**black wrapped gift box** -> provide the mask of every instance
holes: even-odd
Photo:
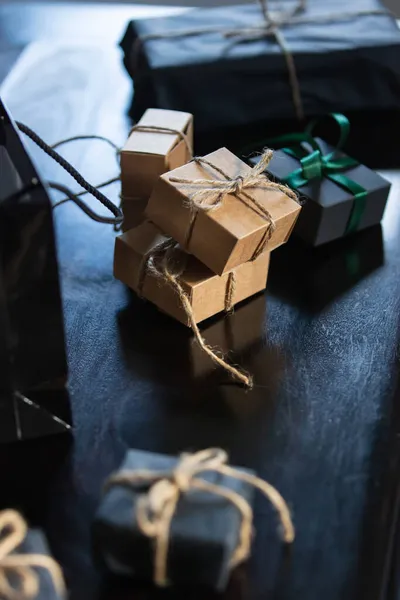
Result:
[[[311,246],[317,246],[344,237],[347,233],[348,224],[354,208],[354,195],[325,176],[321,179],[314,179],[298,189],[303,206],[294,229],[294,235],[302,239]],[[391,184],[381,176],[364,165],[360,164],[345,171],[345,176],[359,184],[367,191],[367,195],[363,202],[364,208],[356,230],[360,231],[381,222],[390,190]],[[267,173],[273,180],[281,181],[301,165],[297,159],[281,150],[276,150],[271,161],[268,166]],[[324,156],[332,152],[334,148],[319,138],[315,138]],[[250,163],[255,164],[259,159],[255,157],[250,159]],[[345,155],[339,151],[335,154],[339,158]]]
[[[241,515],[237,508],[224,498],[198,490],[192,490],[181,498],[171,524],[170,542],[168,553],[168,578],[171,583],[181,585],[202,585],[220,590],[226,587],[230,574],[229,561],[238,543]],[[143,535],[139,529],[135,514],[136,505],[140,495],[146,491],[146,486],[128,488],[116,485],[106,493],[96,516],[93,529],[93,542],[95,555],[99,561],[115,574],[134,577],[140,580],[153,581],[153,541]],[[136,470],[165,471],[167,476],[180,459],[158,454],[130,449],[126,455],[120,470]],[[213,483],[235,491],[252,505],[254,490],[248,483],[215,473],[203,473],[199,476]]]
[[[70,417],[69,404],[65,388],[67,369],[64,340],[63,319],[51,206],[50,200],[26,151],[11,119],[0,100],[0,323],[1,327],[0,346],[0,443],[68,431]]]
[[[47,556],[51,555],[45,536],[40,530],[30,529],[23,543],[18,548],[16,551],[17,554],[41,554]],[[38,576],[40,589],[39,594],[35,596],[33,600],[63,600],[64,596],[59,593],[56,589],[52,578],[49,572],[43,568],[32,568]]]
[[[296,122],[286,62],[282,52],[273,36],[250,40],[237,37],[226,37],[219,32],[184,35],[188,31],[197,29],[238,30],[262,25],[263,19],[259,3],[249,5],[193,10],[171,17],[130,21],[122,43],[125,65],[134,81],[133,118],[137,119],[150,106],[188,111],[194,114],[196,125],[196,152],[203,153],[224,145],[235,151],[259,138],[293,130]],[[400,32],[391,14],[365,14],[357,16],[357,12],[385,10],[380,0],[332,1],[309,0],[303,19],[334,15],[338,18],[323,22],[292,24],[280,27],[294,59],[306,118],[324,115],[332,111],[344,112],[356,120],[361,136],[366,128],[374,131],[374,120],[390,112],[392,126],[396,115],[400,118]],[[284,10],[294,4],[286,1],[271,6]],[[173,33],[171,37],[159,38],[155,36]],[[360,145],[361,154],[366,146]],[[351,140],[354,146],[357,135]]]

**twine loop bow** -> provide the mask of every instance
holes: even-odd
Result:
[[[354,199],[353,209],[346,227],[346,233],[354,232],[358,227],[365,207],[365,200],[367,196],[367,190],[362,186],[347,176],[344,172],[359,165],[358,161],[346,155],[340,156],[340,152],[346,144],[350,131],[350,122],[345,115],[338,113],[331,113],[330,116],[339,127],[339,137],[334,150],[325,155],[313,132],[321,120],[313,120],[307,127],[304,132],[283,135],[268,141],[272,146],[278,143],[279,147],[290,143],[291,147],[283,147],[282,151],[300,161],[300,167],[292,172],[282,180],[292,188],[298,189],[312,181],[326,177],[353,195]]]
[[[285,185],[271,181],[265,176],[264,172],[272,158],[273,150],[266,149],[257,164],[244,175],[232,177],[220,167],[204,157],[196,157],[192,160],[202,166],[208,167],[223,177],[223,179],[189,179],[172,176],[168,178],[171,183],[177,183],[196,190],[188,196],[187,204],[192,210],[192,216],[186,237],[185,246],[189,245],[198,211],[208,211],[215,210],[222,206],[226,195],[231,194],[241,200],[245,199],[248,206],[268,222],[268,228],[253,255],[252,260],[256,259],[266,248],[268,242],[276,228],[275,223],[269,211],[249,191],[258,189],[280,191],[290,198],[297,201],[297,193]]]
[[[171,523],[176,514],[180,498],[188,495],[195,491],[207,492],[230,502],[240,512],[241,522],[238,543],[230,559],[231,570],[250,556],[253,528],[253,510],[247,500],[230,488],[206,480],[199,475],[207,472],[220,474],[247,482],[261,491],[276,509],[281,523],[283,541],[287,543],[293,542],[295,534],[290,512],[284,499],[272,485],[257,477],[228,466],[228,455],[223,449],[211,448],[191,454],[183,454],[175,468],[169,472],[159,472],[147,470],[123,471],[110,477],[106,485],[106,489],[118,485],[130,487],[146,484],[150,486],[148,492],[140,496],[137,504],[136,517],[139,527],[143,534],[154,541],[154,582],[160,586],[168,585],[167,573]]]
[[[28,531],[26,523],[19,513],[13,510],[5,510],[0,513],[0,598],[7,600],[31,600],[38,595],[40,588],[40,582],[39,577],[35,569],[41,568],[47,570],[53,581],[55,588],[60,595],[65,595],[65,585],[60,567],[52,557],[39,554],[19,554],[15,552],[25,539]]]

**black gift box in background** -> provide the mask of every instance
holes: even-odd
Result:
[[[293,130],[297,126],[286,60],[273,35],[256,38],[224,37],[224,31],[258,27],[264,23],[259,3],[247,5],[195,10],[172,17],[133,21],[129,25],[121,44],[125,55],[124,62],[134,81],[133,118],[138,119],[146,108],[152,106],[189,111],[194,114],[196,121],[196,151],[201,154],[223,144],[235,151],[257,139]],[[327,2],[309,0],[307,11],[298,18],[311,19],[327,15],[327,21],[291,24],[280,27],[294,60],[306,118],[324,115],[333,111],[346,113],[353,121],[352,152],[369,165],[365,144],[355,144],[359,133],[364,140],[365,129],[377,137],[382,131],[374,126],[381,116],[390,114],[391,134],[395,122],[400,123],[400,32],[393,17],[388,14],[356,14],[362,12],[385,10],[379,0],[367,0]],[[186,31],[210,28],[221,32],[186,35]],[[284,11],[294,3],[283,2],[272,6]],[[371,153],[369,148],[369,160],[379,159],[379,152]]]
[[[181,585],[202,585],[220,590],[226,587],[230,574],[230,559],[238,544],[242,516],[235,505],[225,498],[199,490],[193,490],[181,497],[171,524],[167,566],[168,579],[171,583]],[[153,581],[154,546],[152,541],[141,533],[137,522],[136,511],[138,499],[150,486],[143,485],[129,487],[115,486],[106,493],[95,519],[93,530],[93,539],[94,551],[99,561],[114,573],[134,577],[140,580]],[[157,472],[164,471],[168,475],[177,464],[179,459],[143,451],[131,450],[126,455],[120,470],[148,470]],[[254,493],[252,486],[245,482],[220,474],[207,472],[200,475],[204,480],[237,492],[251,505]]]
[[[347,235],[348,225],[354,210],[356,209],[354,195],[324,175],[322,178],[315,178],[299,188],[300,199],[304,201],[299,217],[294,229],[294,235],[302,239],[311,246],[317,246],[338,239]],[[361,164],[343,171],[346,177],[363,187],[367,193],[366,197],[362,200],[362,212],[354,230],[359,231],[381,222],[391,186],[389,182],[377,173]],[[283,180],[300,167],[300,161],[282,150],[276,150],[271,161],[268,166],[267,173],[274,180],[279,181]],[[331,153],[336,149],[319,138],[315,138],[324,156]],[[335,152],[336,159],[345,156],[342,152]],[[250,159],[250,163],[257,164],[258,157]]]
[[[69,403],[65,390],[67,370],[64,340],[63,318],[54,235],[51,203],[10,117],[0,100],[0,321],[1,325],[0,368],[0,442],[7,442],[67,431],[70,427]]]

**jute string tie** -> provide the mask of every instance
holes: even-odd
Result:
[[[184,142],[188,152],[190,159],[193,157],[193,148],[191,143],[187,134],[180,130],[168,127],[154,126],[150,125],[138,124],[132,127],[129,133],[129,137],[134,131],[141,132],[146,132],[162,134],[174,134],[178,136]]]
[[[154,582],[159,586],[168,586],[168,555],[170,543],[171,522],[176,515],[179,500],[194,491],[203,491],[225,499],[238,509],[241,517],[240,531],[237,545],[230,559],[230,570],[247,559],[250,555],[253,530],[253,511],[249,502],[238,493],[227,487],[207,481],[198,475],[208,472],[215,473],[246,482],[261,491],[277,511],[282,530],[282,540],[287,543],[292,543],[295,536],[294,528],[289,509],[285,501],[278,491],[270,484],[254,475],[245,473],[228,465],[228,456],[224,450],[211,448],[192,454],[183,454],[175,468],[170,473],[147,470],[126,470],[111,476],[106,484],[106,489],[116,486],[124,486],[129,487],[146,484],[150,486],[148,492],[140,496],[137,504],[136,517],[140,529],[143,534],[154,541]]]
[[[193,148],[191,143],[187,134],[180,130],[168,127],[145,125],[137,124],[132,127],[129,132],[128,137],[135,131],[139,132],[143,132],[167,134],[174,134],[178,136],[180,140],[184,141],[188,154],[190,161],[193,157]],[[121,193],[120,195],[121,201],[133,201],[137,199],[132,196],[126,196]],[[118,154],[121,154],[122,149],[120,149]]]
[[[44,569],[50,574],[55,588],[62,597],[65,593],[65,586],[61,569],[55,560],[51,557],[39,554],[19,554],[15,552],[25,539],[28,531],[26,523],[19,513],[13,510],[5,510],[0,513],[0,598],[7,600],[30,600],[36,597],[40,590],[40,583],[39,576],[35,569]],[[15,577],[16,584],[10,583]]]
[[[189,195],[187,203],[192,210],[192,214],[186,235],[185,248],[189,246],[198,211],[209,211],[217,209],[223,204],[225,196],[229,194],[236,196],[240,200],[245,199],[247,205],[268,222],[268,226],[253,255],[251,260],[255,260],[262,253],[266,250],[267,244],[276,228],[275,223],[269,211],[246,190],[259,189],[280,191],[293,200],[298,200],[297,193],[285,185],[271,181],[265,176],[264,172],[273,157],[273,150],[266,149],[258,162],[246,175],[232,177],[221,168],[203,157],[196,157],[192,160],[202,166],[208,166],[225,179],[189,179],[171,176],[168,180],[172,183],[178,183],[190,188],[194,187],[198,189]]]
[[[132,52],[133,71],[137,68],[140,47],[142,43],[153,40],[202,35],[215,33],[227,38],[231,38],[238,43],[271,37],[275,39],[284,57],[287,69],[292,101],[296,117],[300,123],[304,121],[305,113],[301,90],[294,57],[281,30],[285,27],[298,25],[331,23],[348,20],[358,16],[385,15],[392,15],[388,9],[371,9],[338,13],[309,15],[304,14],[307,8],[307,0],[298,0],[293,9],[286,11],[271,11],[269,0],[258,0],[261,10],[263,22],[259,25],[229,29],[224,29],[220,27],[200,27],[191,29],[170,31],[144,35],[136,39]]]
[[[249,389],[253,388],[253,380],[250,374],[240,368],[229,363],[221,351],[208,345],[202,335],[196,321],[190,300],[179,280],[186,266],[187,254],[180,249],[174,240],[168,238],[155,245],[143,258],[138,273],[137,286],[138,294],[141,296],[146,275],[148,273],[159,279],[171,287],[175,292],[185,313],[198,345],[209,357],[214,363],[229,373],[231,377]],[[236,284],[236,273],[232,272],[228,275],[225,296],[225,309],[228,313],[233,309]]]

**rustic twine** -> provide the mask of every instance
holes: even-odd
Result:
[[[129,133],[129,137],[132,133],[136,131],[140,132],[161,133],[176,134],[185,143],[190,159],[192,159],[193,155],[193,148],[191,143],[187,134],[180,130],[174,128],[157,126],[147,125],[141,124],[137,124],[132,127]]]
[[[193,147],[189,139],[188,135],[180,130],[168,127],[155,126],[149,125],[145,125],[137,124],[132,127],[129,132],[128,137],[135,131],[141,132],[160,133],[172,133],[177,135],[180,139],[184,141],[189,156],[189,160],[191,160],[193,156]],[[120,197],[121,202],[134,201],[138,199],[137,197],[124,195],[121,192]],[[120,231],[122,228],[122,224],[114,227],[114,231]],[[122,151],[122,148],[117,150],[118,155],[120,155]]]
[[[247,205],[268,222],[268,226],[253,254],[251,260],[255,260],[259,255],[265,251],[272,234],[276,228],[275,222],[267,209],[250,194],[245,191],[254,189],[279,190],[291,199],[298,201],[297,193],[285,185],[271,181],[265,176],[264,172],[273,157],[273,150],[265,150],[258,163],[243,176],[232,177],[217,165],[202,157],[196,157],[192,160],[202,166],[206,165],[224,177],[224,179],[191,179],[169,176],[169,182],[181,184],[185,186],[201,188],[188,196],[187,203],[192,210],[191,218],[188,226],[184,247],[189,247],[197,216],[200,210],[207,212],[218,208],[223,204],[225,196],[229,194],[236,196],[240,200],[245,197]]]
[[[222,352],[208,345],[202,335],[196,321],[190,300],[179,281],[180,276],[186,267],[186,253],[180,252],[178,262],[173,254],[180,250],[175,241],[170,238],[161,241],[143,256],[138,272],[137,281],[137,291],[141,297],[146,274],[148,273],[163,281],[175,291],[184,310],[196,340],[201,349],[206,353],[213,362],[224,369],[236,380],[243,384],[248,390],[253,388],[253,377],[244,370],[230,364],[224,356]],[[233,309],[236,284],[236,278],[234,273],[228,275],[224,303],[226,312]]]
[[[143,43],[152,40],[194,36],[216,33],[228,38],[236,38],[237,42],[261,39],[272,36],[280,48],[285,59],[294,110],[297,118],[300,122],[304,121],[305,114],[300,85],[294,58],[283,34],[280,30],[281,28],[294,25],[331,23],[350,19],[358,16],[391,15],[390,11],[386,9],[374,9],[327,15],[302,16],[307,8],[307,0],[298,0],[293,10],[276,12],[276,17],[272,15],[269,5],[269,0],[257,0],[260,4],[264,22],[259,26],[253,26],[234,29],[222,29],[218,27],[202,27],[185,30],[177,30],[144,35],[136,38],[132,51],[133,72],[137,69],[140,48]]]
[[[26,523],[19,513],[13,510],[0,511],[0,597],[6,600],[32,600],[38,596],[40,589],[39,574],[34,570],[38,568],[45,569],[51,577],[57,593],[64,597],[65,587],[63,576],[60,567],[52,557],[39,554],[20,554],[14,553],[25,539],[28,531]],[[18,581],[18,587],[10,583],[10,579],[15,577]]]
[[[193,454],[183,454],[176,467],[169,472],[145,470],[125,470],[111,476],[106,484],[106,490],[116,486],[131,486],[149,484],[150,488],[147,493],[141,495],[137,503],[136,516],[139,528],[143,534],[154,541],[154,581],[159,587],[168,585],[167,569],[170,540],[171,523],[176,514],[179,500],[194,490],[204,491],[227,500],[239,511],[241,518],[239,537],[229,562],[229,568],[232,569],[243,562],[250,556],[253,530],[253,510],[248,501],[238,493],[227,487],[209,482],[197,475],[207,472],[215,473],[246,482],[261,491],[277,511],[282,529],[282,538],[285,543],[292,543],[295,536],[294,528],[289,509],[284,499],[272,485],[252,474],[246,473],[229,466],[227,453],[223,450],[210,448]]]

